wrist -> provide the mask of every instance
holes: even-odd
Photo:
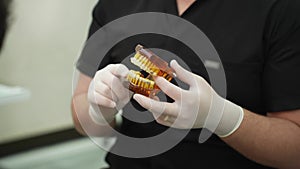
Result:
[[[244,116],[244,112],[243,108],[227,100],[225,100],[224,108],[223,112],[222,117],[217,128],[216,127],[215,135],[216,133],[219,137],[224,138],[229,136],[233,134],[240,126],[243,120]]]

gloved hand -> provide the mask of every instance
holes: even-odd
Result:
[[[142,106],[152,112],[157,122],[163,125],[181,129],[203,128],[204,127],[210,130],[221,137],[226,137],[233,133],[240,125],[243,119],[244,114],[243,109],[239,106],[234,104],[218,95],[208,83],[201,77],[186,70],[179,65],[176,61],[172,61],[171,66],[175,71],[178,78],[185,83],[189,85],[189,90],[185,90],[175,85],[160,77],[155,77],[156,84],[159,86],[162,91],[175,101],[172,103],[162,102],[154,100],[138,94],[134,94],[134,99]],[[208,126],[216,126],[215,128],[211,128]]]
[[[90,104],[89,113],[94,122],[101,125],[105,125],[113,121],[118,111],[122,109],[129,101],[133,93],[131,92],[123,86],[123,81],[126,77],[129,71],[127,67],[122,64],[110,64],[96,73],[93,79],[90,84],[88,94],[88,100]]]

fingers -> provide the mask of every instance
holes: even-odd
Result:
[[[176,119],[175,115],[174,117],[172,116],[166,115],[164,114],[160,116],[161,117],[156,118],[156,121],[160,124],[166,126],[172,126],[174,123]]]
[[[124,99],[124,98],[129,96],[129,90],[124,87],[122,83],[121,79],[110,73],[108,73],[105,75],[106,77],[102,79],[102,82],[107,85],[111,89],[113,93],[115,93],[118,99],[120,100]]]
[[[111,64],[107,66],[107,69],[114,75],[120,78],[120,77],[125,78],[127,75],[129,71],[127,67],[125,65],[121,64]]]
[[[151,99],[157,100],[155,101],[160,101],[159,97],[155,96]]]
[[[128,71],[127,67],[121,64],[111,64],[96,73],[95,80],[97,82],[97,86],[96,87],[97,91],[102,91],[98,93],[103,94],[109,98],[113,99],[115,101],[129,100],[130,96],[129,90],[124,87],[123,84],[122,80],[127,76],[128,72]],[[103,86],[104,83],[107,86]]]
[[[111,108],[115,108],[116,107],[116,103],[112,100],[96,92],[89,92],[88,96],[88,100],[92,103],[102,106]]]
[[[196,84],[196,79],[193,73],[185,69],[176,62],[178,61],[172,60],[170,64],[171,66],[175,71],[178,78],[182,81],[186,83],[191,86],[197,85]]]
[[[89,89],[88,96],[90,102],[93,103],[109,108],[116,108],[126,104],[126,101],[130,99],[130,95],[129,90],[125,89],[121,81],[122,81],[123,78],[127,76],[128,72],[128,71],[127,67],[121,64],[111,64],[102,69],[97,72],[93,80],[90,85]]]
[[[98,93],[102,95],[111,100],[113,100],[117,101],[118,99],[117,95],[116,95],[112,89],[101,81],[96,81],[98,82],[94,82],[98,84],[94,85],[94,90]]]
[[[182,92],[185,92],[182,89],[166,80],[165,78],[159,77],[155,77],[156,86],[157,84],[161,90],[170,97],[175,100],[179,100],[181,98]]]
[[[155,119],[157,122],[158,123],[165,126],[172,126],[174,122],[178,116],[177,107],[176,108],[177,105],[173,103],[162,102],[155,100],[149,98],[139,94],[135,94],[133,98],[143,107],[150,111],[153,115]]]
[[[166,114],[173,116],[177,116],[176,105],[171,103],[157,101],[139,94],[135,94],[133,98],[143,107],[151,112],[152,112],[156,119],[157,118],[163,113]]]

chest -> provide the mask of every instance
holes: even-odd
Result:
[[[142,5],[133,9],[137,12],[148,11],[159,11],[175,15],[183,11],[181,18],[193,24],[206,35],[211,42],[218,53],[225,71],[227,86],[227,98],[232,101],[249,109],[258,112],[263,112],[261,97],[261,83],[264,59],[264,45],[263,38],[265,17],[260,12],[254,11],[252,12],[240,7],[243,5],[235,4],[239,7],[232,6],[232,4],[220,0],[218,1],[198,1],[191,4],[187,3],[180,7],[175,2],[159,5]],[[151,48],[158,48],[163,49],[175,54],[183,60],[190,70],[199,75],[204,76],[208,80],[206,69],[200,59],[183,43],[177,40],[162,35],[146,34],[144,35],[138,35],[124,40],[118,44],[110,51],[109,55],[115,63],[123,61],[124,56],[129,56],[133,51],[134,46],[139,43]],[[185,36],[188,30],[183,30],[175,33]]]

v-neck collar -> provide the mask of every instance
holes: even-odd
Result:
[[[197,0],[190,5],[181,15],[179,15],[179,11],[177,3],[177,0],[172,0],[173,4],[172,6],[173,6],[175,12],[174,13],[175,15],[179,17],[184,17],[188,12],[189,14],[189,12],[193,7],[194,9],[195,4],[199,3],[197,1],[199,0]]]

